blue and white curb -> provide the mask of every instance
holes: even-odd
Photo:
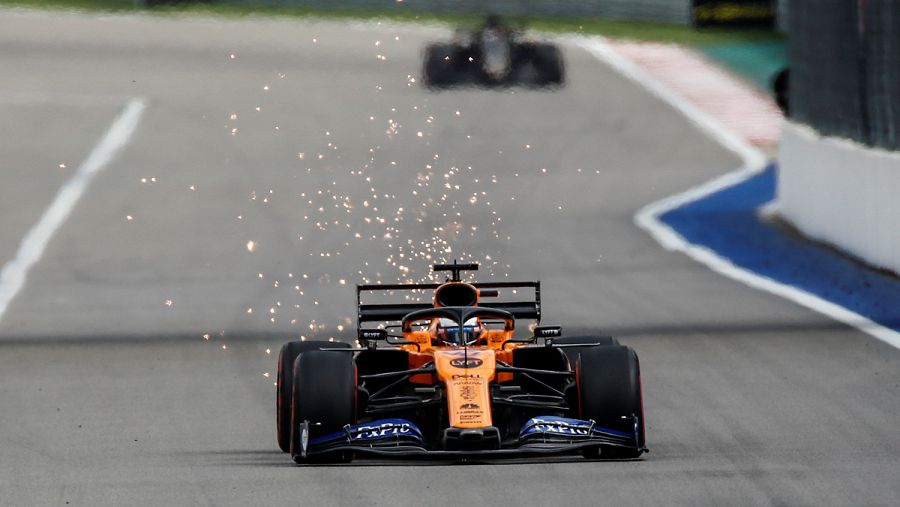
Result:
[[[770,166],[764,154],[727,128],[699,105],[690,101],[617,52],[601,38],[581,38],[574,41],[599,59],[682,113],[699,129],[742,158],[742,167],[699,186],[645,206],[636,213],[634,221],[668,250],[682,252],[716,272],[755,288],[777,295],[860,330],[896,348],[900,348],[900,282],[865,269],[831,251],[786,237],[773,227],[760,222],[758,210],[769,205],[774,197],[774,166]],[[730,215],[719,220],[739,220],[742,226],[753,226],[746,236],[757,235],[758,245],[741,244],[728,230],[735,223],[716,223],[714,208],[723,214]],[[767,254],[764,250],[774,245],[779,249]]]

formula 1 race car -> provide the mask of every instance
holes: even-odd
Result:
[[[430,44],[425,50],[423,75],[425,87],[434,88],[443,88],[459,85],[501,86],[519,84],[545,87],[564,84],[564,63],[559,49],[554,45],[528,40],[517,30],[504,23],[496,16],[490,16],[481,28],[473,31],[458,29],[452,42]]]
[[[435,264],[434,272],[449,271],[453,274],[442,284],[357,285],[358,322],[382,322],[378,327],[358,327],[358,349],[336,341],[294,341],[283,345],[278,358],[277,397],[277,442],[282,451],[289,452],[296,463],[347,462],[357,455],[453,458],[563,454],[582,454],[585,458],[634,459],[646,451],[640,368],[636,353],[613,338],[600,336],[563,336],[559,326],[536,326],[525,338],[515,336],[516,319],[541,320],[540,282],[462,282],[460,272],[478,269],[478,264]],[[431,303],[362,304],[362,295],[378,293],[383,298],[402,290],[414,295],[434,291]],[[530,293],[507,301],[482,302],[499,296],[499,290]]]

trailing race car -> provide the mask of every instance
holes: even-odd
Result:
[[[492,86],[518,84],[538,86],[563,85],[564,81],[564,63],[559,49],[551,44],[528,40],[517,30],[504,23],[496,16],[490,16],[481,28],[474,31],[459,29],[451,42],[432,44],[426,47],[423,72],[425,85],[431,88],[442,88],[457,85],[477,85]]]
[[[297,463],[350,461],[356,454],[439,457],[581,454],[588,458],[634,459],[646,451],[640,370],[637,354],[610,336],[563,336],[558,326],[537,326],[523,338],[515,336],[516,319],[541,320],[540,282],[506,282],[468,283],[461,281],[460,272],[477,269],[478,264],[435,264],[434,271],[452,271],[452,276],[439,284],[357,285],[358,323],[381,322],[381,327],[358,327],[359,349],[344,343],[321,341],[294,341],[283,345],[278,358],[277,399],[277,442]],[[434,292],[432,303],[362,304],[362,293],[388,295],[398,291]],[[500,289],[529,292],[527,299],[483,302],[485,298],[498,297]]]

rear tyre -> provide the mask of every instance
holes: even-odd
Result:
[[[300,353],[319,349],[324,347],[331,348],[349,348],[350,344],[339,342],[317,341],[292,341],[283,345],[279,353],[278,360],[276,386],[276,437],[279,448],[284,452],[290,452],[293,377],[293,371],[295,360]],[[352,354],[342,353],[348,355]]]
[[[631,433],[637,431],[636,449],[614,447],[585,449],[584,456],[590,458],[633,459],[639,457],[645,449],[645,432],[642,393],[639,360],[634,350],[626,346],[614,345],[610,346],[588,348],[579,355],[576,368],[576,377],[580,415],[580,419],[593,420],[599,426],[617,431]]]
[[[561,349],[542,347],[522,347],[513,349],[513,367],[564,372],[570,371],[569,363]],[[563,376],[534,376],[520,373],[516,373],[513,379],[527,392],[541,394],[556,394],[547,390],[548,386],[558,391],[565,391],[568,383],[570,383],[569,379]]]
[[[585,344],[585,347],[565,347],[561,349],[566,355],[569,360],[570,365],[574,366],[580,353],[585,350],[590,348],[594,344],[600,344],[597,346],[602,346],[619,345],[618,340],[610,336],[581,335],[579,336],[566,336],[554,339],[553,344],[568,345]]]
[[[454,77],[456,69],[455,55],[456,51],[454,46],[449,44],[435,44],[428,46],[425,50],[425,59],[423,71],[423,80],[426,87],[433,88],[443,88],[451,86],[454,81]]]
[[[340,431],[347,425],[354,423],[356,418],[356,400],[357,378],[355,364],[351,353],[331,351],[312,350],[300,354],[294,364],[294,368],[290,451],[295,462],[304,463],[310,460],[302,456],[302,441],[304,437],[299,429],[300,424],[307,421],[311,424],[308,437],[313,438]],[[317,457],[315,461],[326,462],[346,462],[352,459],[352,453],[337,453],[339,454]]]

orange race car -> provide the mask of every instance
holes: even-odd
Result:
[[[362,285],[357,287],[358,323],[380,322],[379,327],[358,327],[359,349],[344,343],[321,341],[294,341],[285,344],[279,353],[277,387],[277,442],[297,463],[350,461],[356,454],[453,457],[582,453],[587,458],[634,459],[646,451],[640,371],[636,353],[613,338],[600,336],[563,336],[558,326],[536,326],[524,337],[515,334],[515,320],[541,321],[540,282],[462,282],[461,273],[479,266],[455,263],[434,265],[434,271],[451,271],[449,279],[439,284]],[[362,303],[362,295],[391,295],[399,291],[434,295],[428,303]],[[483,298],[497,298],[501,289],[516,296],[506,301],[483,302]]]

